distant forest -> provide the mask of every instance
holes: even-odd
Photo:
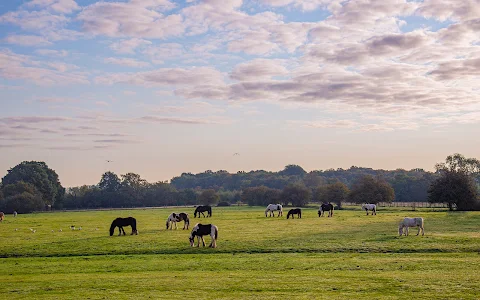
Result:
[[[331,202],[340,207],[343,202],[365,203],[392,202],[427,202],[447,203],[451,209],[455,208],[465,210],[480,209],[480,200],[478,196],[480,177],[480,163],[477,159],[466,158],[459,153],[447,157],[446,162],[437,164],[434,172],[428,172],[422,169],[402,170],[377,170],[353,166],[348,169],[332,169],[307,172],[299,165],[287,165],[283,170],[276,172],[262,170],[232,173],[222,170],[213,172],[209,170],[198,174],[184,173],[166,182],[149,183],[138,174],[128,173],[119,176],[112,172],[103,173],[97,185],[85,185],[65,189],[61,184],[57,174],[43,162],[25,161],[9,170],[0,185],[0,210],[8,213],[15,211],[22,213],[49,209],[119,208],[187,205],[215,205],[224,206],[243,203],[250,205],[266,205],[270,203],[280,203],[286,205],[303,206],[310,202]]]
[[[196,190],[209,189],[220,191],[238,192],[247,188],[263,186],[268,188],[281,190],[290,184],[301,184],[312,190],[312,195],[315,195],[314,190],[320,187],[338,182],[344,183],[348,188],[352,188],[355,182],[364,176],[369,175],[377,178],[381,178],[390,184],[394,190],[395,196],[395,201],[402,202],[426,202],[428,197],[427,190],[436,177],[435,173],[425,171],[422,169],[407,170],[399,169],[391,171],[387,170],[375,170],[371,168],[365,168],[352,166],[350,169],[332,169],[307,172],[301,167],[297,165],[287,165],[282,171],[276,172],[272,172],[261,170],[256,171],[231,173],[222,170],[214,172],[209,170],[199,174],[184,173],[179,176],[172,179],[170,183],[177,189],[192,189]]]

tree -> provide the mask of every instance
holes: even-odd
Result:
[[[341,209],[342,202],[346,201],[350,192],[348,188],[344,183],[340,182],[336,182],[336,183],[326,185],[322,191],[321,195],[319,197],[319,202],[326,203],[331,203],[329,202],[336,203]]]
[[[100,189],[105,191],[112,192],[116,192],[120,188],[121,184],[120,178],[114,173],[109,171],[103,174],[100,181],[98,185]]]
[[[369,175],[365,175],[352,185],[351,191],[348,197],[349,201],[356,203],[371,203],[375,204],[381,202],[392,202],[395,198],[395,194],[393,189],[389,183],[380,178],[376,178]]]
[[[24,161],[8,171],[7,175],[2,178],[2,185],[4,186],[11,184],[15,184],[21,181],[32,184],[41,195],[42,201],[44,201],[46,205],[50,205],[54,206],[56,201],[61,202],[64,196],[65,190],[61,185],[59,181],[58,176],[55,171],[49,168],[44,162],[28,161]]]
[[[199,202],[204,205],[212,205],[216,204],[219,200],[219,196],[214,189],[208,189],[203,191],[202,192],[199,197]]]
[[[478,190],[473,177],[480,172],[480,164],[478,160],[473,158],[466,158],[460,154],[455,154],[447,157],[445,163],[436,164],[436,169],[440,176],[437,180],[433,182],[428,191],[428,198],[430,202],[447,203],[450,210],[453,210],[454,203],[458,210],[480,210],[480,203],[478,199]]]
[[[265,206],[271,203],[277,203],[280,198],[280,190],[274,189],[269,188],[264,186],[260,186],[258,187],[250,187],[243,190],[241,198],[242,202],[246,202],[251,206]]]
[[[293,206],[303,206],[308,203],[311,198],[311,193],[310,189],[309,189],[302,184],[291,184],[287,186],[282,190],[281,197],[283,204],[287,205],[288,203],[292,203]]]
[[[306,171],[301,167],[297,165],[290,164],[290,165],[285,166],[284,170],[280,172],[279,171],[280,175],[291,176],[302,176],[306,174]]]
[[[3,187],[4,196],[5,198],[2,204],[3,208],[1,209],[7,212],[11,212],[16,211],[20,213],[29,213],[34,211],[43,210],[45,206],[45,204],[42,198],[42,194],[36,189],[34,185],[21,181],[19,181],[13,184],[8,184]]]

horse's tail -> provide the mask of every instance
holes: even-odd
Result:
[[[215,234],[214,232],[215,240],[219,239],[218,238],[218,227],[216,226],[214,226],[214,228]]]
[[[208,212],[208,213],[211,218],[212,214],[212,209],[209,205]]]

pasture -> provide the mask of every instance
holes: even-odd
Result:
[[[302,210],[302,219],[272,218],[266,218],[262,207],[213,207],[213,218],[192,218],[194,208],[44,213],[13,216],[8,214],[0,226],[0,299],[193,299],[321,299],[325,298],[342,299],[478,299],[480,287],[480,212],[455,212],[423,210],[414,212],[392,208],[379,208],[377,216],[368,216],[357,207],[334,212],[334,218],[318,217],[316,208]],[[190,230],[197,222],[216,224],[219,229],[218,248],[191,248],[188,241],[189,230],[182,230],[184,222],[178,223],[179,230],[165,230],[165,222],[169,213],[185,211],[190,214]],[[398,222],[406,216],[424,217],[425,221],[425,236],[415,236],[416,230],[410,230],[410,237],[398,236]],[[115,217],[136,217],[139,235],[130,236],[131,228],[125,226],[126,236],[109,236],[109,227]],[[211,238],[207,236],[205,240],[208,246]],[[70,230],[72,224],[78,230]]]

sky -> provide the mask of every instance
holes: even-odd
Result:
[[[58,173],[61,183],[66,187],[98,183],[102,174],[109,170],[118,174],[137,173],[150,182],[165,181],[184,172],[259,170],[279,171],[289,164],[298,164],[308,171],[356,166],[380,169],[433,169],[434,165],[454,153],[480,158],[480,0],[304,0],[123,0],[107,1],[85,0],[0,0],[0,177],[22,161],[43,161]]]

